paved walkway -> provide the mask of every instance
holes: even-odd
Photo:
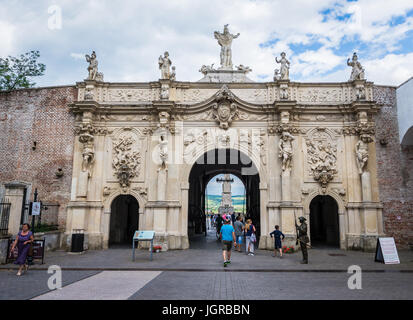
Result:
[[[292,254],[285,254],[282,259],[272,257],[272,251],[264,250],[257,250],[255,256],[248,256],[244,253],[232,252],[232,264],[224,270],[222,263],[221,243],[216,240],[215,234],[211,232],[207,238],[201,235],[191,241],[191,248],[187,250],[174,250],[153,254],[153,261],[149,261],[149,250],[136,250],[136,260],[132,262],[132,248],[127,246],[114,248],[106,250],[91,250],[79,255],[74,255],[64,251],[46,252],[44,266],[37,263],[30,269],[45,270],[51,265],[58,265],[64,270],[120,270],[187,271],[257,271],[268,272],[272,271],[283,272],[308,271],[337,271],[346,272],[350,265],[359,265],[363,271],[413,271],[413,251],[399,251],[400,265],[385,265],[381,263],[374,262],[375,253],[370,253],[327,248],[313,249],[309,250],[309,265],[300,265],[302,256],[300,251]],[[0,265],[0,269],[17,268],[13,264]]]
[[[310,249],[310,265],[300,265],[301,253],[286,255],[284,259],[273,258],[270,251],[258,250],[255,256],[248,256],[243,253],[233,252],[231,265],[226,268],[222,266],[221,246],[212,232],[207,238],[199,237],[191,242],[191,249],[171,251],[154,254],[154,260],[149,262],[149,252],[145,250],[138,250],[135,263],[131,259],[131,249],[122,247],[96,251],[89,251],[80,255],[72,255],[66,252],[60,251],[46,253],[45,265],[34,264],[27,274],[17,278],[14,264],[0,266],[0,300],[18,299],[53,300],[65,299],[72,300],[94,300],[119,299],[156,300],[160,299],[177,300],[199,300],[224,299],[233,300],[332,299],[413,299],[413,252],[404,250],[399,253],[401,265],[386,265],[374,262],[374,254],[333,249]],[[62,269],[62,289],[51,291],[46,284],[50,276],[47,272],[48,265],[59,265]],[[349,265],[359,265],[362,269],[362,290],[352,290],[348,289],[348,280],[351,275],[346,272]]]

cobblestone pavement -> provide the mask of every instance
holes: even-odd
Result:
[[[47,271],[31,270],[19,277],[16,276],[16,270],[0,270],[0,300],[20,300],[29,299],[45,293],[49,291],[47,284],[48,279],[52,275],[47,273]],[[81,280],[99,273],[96,271],[64,271],[62,274],[62,287]]]
[[[145,271],[105,271],[101,272],[81,271],[63,271],[63,289],[48,292],[47,280],[50,275],[44,270],[31,270],[26,274],[18,278],[13,273],[2,270],[0,274],[0,299],[5,300],[27,299],[52,300],[115,300],[120,299],[143,300],[266,300],[302,299],[307,300],[320,299],[336,300],[347,299],[351,300],[370,299],[374,300],[389,299],[413,299],[413,273],[368,273],[362,274],[362,290],[350,290],[347,285],[350,274],[339,272],[319,272],[315,273],[297,272],[287,274],[274,272],[211,272],[167,271],[163,272]]]
[[[75,255],[62,251],[46,252],[44,265],[36,264],[31,269],[46,269],[50,265],[58,265],[64,270],[94,270],[98,271],[111,270],[134,270],[175,271],[185,270],[192,271],[216,271],[223,270],[222,262],[221,245],[216,239],[212,232],[207,238],[201,236],[191,241],[191,248],[187,250],[173,250],[153,254],[153,261],[150,261],[148,250],[136,250],[136,260],[132,262],[132,251],[131,246],[123,246],[106,250],[89,250],[80,255]],[[346,272],[349,265],[358,265],[365,271],[397,271],[402,270],[413,271],[413,251],[398,251],[401,263],[396,265],[385,265],[381,263],[374,262],[375,253],[370,253],[355,251],[348,251],[332,248],[314,248],[309,251],[309,265],[302,265],[298,262],[302,259],[301,252],[286,255],[281,259],[272,257],[272,251],[264,250],[257,250],[254,257],[248,256],[243,253],[233,252],[231,270],[274,271],[282,271],[286,272],[299,271],[341,271]],[[0,269],[17,268],[12,264],[0,265]]]
[[[328,248],[313,249],[309,251],[310,261],[308,265],[300,265],[301,252],[287,255],[282,259],[272,257],[270,251],[258,250],[255,256],[248,256],[244,253],[232,252],[232,264],[225,269],[222,264],[221,246],[212,233],[207,238],[201,237],[192,241],[190,250],[176,250],[154,254],[153,262],[149,260],[149,252],[145,250],[138,250],[135,263],[131,258],[131,248],[122,247],[105,250],[88,251],[80,255],[72,255],[64,251],[47,252],[44,265],[37,264],[21,277],[16,276],[16,266],[10,264],[0,266],[0,299],[115,299],[136,299],[140,300],[169,299],[209,300],[214,299],[245,300],[262,299],[266,300],[281,299],[413,299],[413,251],[399,251],[401,265],[386,265],[374,262],[374,253],[355,252]],[[50,276],[47,272],[48,265],[57,265],[62,268],[63,288],[57,291],[49,292],[47,281]],[[350,276],[346,269],[351,265],[359,265],[362,270],[362,290],[348,290],[347,281]]]

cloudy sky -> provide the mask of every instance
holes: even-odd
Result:
[[[222,195],[222,183],[215,182],[218,177],[219,178],[223,179],[224,178],[224,174],[220,174],[212,178],[208,183],[206,193],[209,195]],[[245,189],[244,185],[240,179],[236,176],[231,174],[231,178],[235,180],[232,184],[231,182],[231,187],[232,195],[244,195],[245,191]]]
[[[198,71],[203,64],[213,64],[219,66],[219,46],[213,36],[213,31],[222,31],[224,24],[229,24],[230,32],[242,34],[233,43],[233,64],[249,65],[253,71],[249,77],[256,81],[272,81],[273,72],[276,67],[274,57],[285,51],[291,63],[290,78],[295,81],[315,82],[322,81],[347,81],[351,68],[346,66],[346,60],[356,50],[362,64],[365,68],[367,79],[379,84],[398,85],[413,75],[413,0],[363,0],[357,1],[323,0],[311,1],[305,0],[257,1],[189,0],[90,0],[34,1],[0,0],[0,56],[15,55],[31,50],[40,50],[41,61],[47,65],[46,75],[35,80],[38,86],[65,85],[83,80],[87,75],[87,64],[83,55],[96,51],[99,63],[99,70],[104,73],[106,81],[118,82],[127,81],[137,82],[156,81],[160,75],[157,63],[159,55],[167,49],[177,72],[177,81],[196,81],[203,77]]]

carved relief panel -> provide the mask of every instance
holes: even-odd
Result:
[[[305,182],[318,182],[325,189],[330,182],[341,182],[341,173],[340,175],[342,145],[335,133],[331,130],[326,128],[319,127],[309,131],[305,138],[304,152],[305,166]]]
[[[110,180],[107,182],[118,182],[122,188],[128,188],[132,182],[144,182],[145,163],[146,147],[147,145],[145,136],[137,129],[125,128],[116,131],[111,141],[111,158],[112,160],[110,164],[111,169]]]

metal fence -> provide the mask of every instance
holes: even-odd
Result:
[[[1,200],[0,203],[0,236],[4,236],[8,235],[8,228],[9,222],[10,210],[11,204],[8,199],[4,198],[6,199]]]
[[[39,216],[36,216],[35,223],[35,227],[40,225],[53,227],[52,226],[58,227],[58,217],[60,204],[56,203],[50,203],[42,202],[42,207],[40,212],[41,212]],[[32,216],[30,215],[29,214],[29,209],[30,203],[29,203],[25,205],[24,212],[24,217],[22,220],[31,224],[32,220]]]

